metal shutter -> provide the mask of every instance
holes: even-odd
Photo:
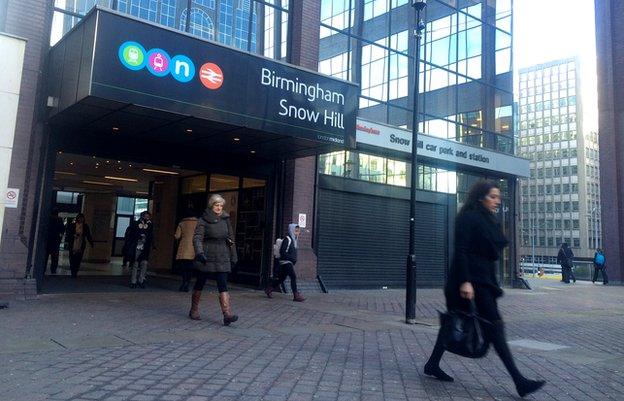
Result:
[[[409,201],[400,199],[323,189],[319,189],[318,216],[318,236],[317,249],[318,271],[324,282],[330,288],[358,288],[405,287],[405,267],[407,254]],[[443,205],[419,202],[417,206],[416,243],[418,270],[417,283],[419,287],[443,287],[447,265],[447,231],[448,223],[447,208]]]

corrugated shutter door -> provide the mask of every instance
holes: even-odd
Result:
[[[356,288],[405,287],[405,267],[407,252],[409,202],[405,200],[323,189],[319,189],[318,226],[319,233],[317,245],[318,271],[326,285],[331,288]],[[419,202],[417,206],[417,240],[418,287],[443,287],[447,260],[447,206]]]

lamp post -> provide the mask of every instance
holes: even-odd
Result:
[[[420,59],[420,47],[422,36],[425,26],[421,18],[421,12],[426,8],[426,0],[411,0],[411,4],[414,8],[416,12],[416,23],[414,28],[415,42],[414,73],[413,100],[412,139],[411,164],[410,208],[409,223],[410,221],[409,248],[406,264],[406,324],[415,324],[416,292],[416,266],[415,245],[416,191],[418,170],[417,167],[417,147],[419,118],[418,114]]]

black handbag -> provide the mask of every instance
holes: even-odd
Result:
[[[481,358],[487,354],[489,347],[489,342],[485,337],[483,333],[483,326],[492,324],[476,315],[474,301],[471,301],[470,312],[454,311],[440,312],[440,333],[445,350],[464,357],[473,358]]]

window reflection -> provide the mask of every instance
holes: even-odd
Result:
[[[320,174],[351,178],[376,183],[405,187],[409,187],[409,165],[404,161],[368,154],[353,152],[340,151],[319,155],[318,170]],[[420,165],[417,187],[422,190],[449,193],[456,193],[457,187],[457,173],[436,167]]]
[[[96,4],[114,8],[120,12],[129,14],[135,17],[187,32],[207,40],[213,40],[251,52],[261,52],[268,57],[282,59],[287,56],[288,33],[288,0],[190,0],[107,0],[70,1],[56,0],[51,33],[50,44],[54,45],[66,33]],[[189,12],[189,2],[191,7]]]

